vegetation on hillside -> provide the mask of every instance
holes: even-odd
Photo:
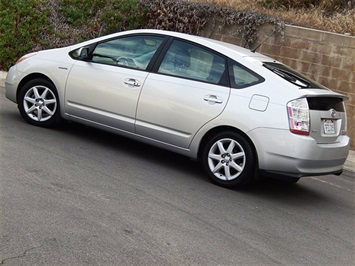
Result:
[[[25,0],[0,0],[0,70],[6,70],[15,62],[18,57],[28,52],[69,45],[80,41],[123,30],[142,27],[145,22],[145,10],[139,6],[139,0]]]
[[[102,0],[0,0],[0,70],[6,70],[14,63],[18,57],[28,52],[69,45],[84,40],[123,30],[138,28],[158,28],[196,34],[215,16],[220,16],[225,25],[238,24],[240,29],[238,33],[244,40],[244,46],[249,47],[255,42],[258,27],[264,24],[274,24],[275,30],[283,28],[283,19],[294,24],[343,33],[349,33],[355,35],[355,0],[250,0],[246,3],[242,0]]]
[[[31,50],[34,46],[39,45],[46,47],[46,40],[41,37],[42,33],[50,31],[50,26],[47,21],[48,10],[41,5],[38,1],[34,0],[20,1],[22,0],[11,0],[13,1],[0,0],[0,69],[6,69],[20,54],[24,54]]]
[[[212,4],[220,6],[228,6],[238,10],[250,11],[258,13],[272,16],[291,24],[322,30],[344,34],[355,35],[355,0],[247,0],[249,1],[241,0],[187,0],[189,1]]]

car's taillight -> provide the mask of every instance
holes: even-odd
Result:
[[[347,133],[347,125],[348,127],[346,112],[345,112],[344,127],[344,128],[341,132],[342,135],[346,135]],[[345,111],[345,104],[343,103],[342,102],[343,106],[343,110]]]
[[[290,131],[293,133],[303,135],[309,135],[310,125],[310,121],[309,108],[308,103],[306,98],[303,98],[291,101],[287,104],[287,108],[289,120]]]

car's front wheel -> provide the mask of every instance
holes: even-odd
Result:
[[[224,133],[219,133],[208,141],[204,149],[202,156],[202,163],[205,171],[214,183],[224,187],[240,187],[247,184],[253,180],[253,176],[255,169],[255,157],[253,149],[247,140],[239,134],[234,132],[226,132]]]
[[[59,104],[57,91],[54,85],[50,82],[44,79],[35,79],[26,83],[21,89],[18,99],[18,104],[21,116],[29,123],[38,126],[46,127],[50,127],[54,126],[58,123],[60,119]]]

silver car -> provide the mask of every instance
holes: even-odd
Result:
[[[156,30],[135,30],[122,32],[91,40],[68,47],[42,51],[25,55],[9,70],[6,80],[6,97],[18,105],[23,119],[33,125],[47,127],[55,126],[63,119],[70,120],[106,130],[160,147],[201,161],[204,169],[213,182],[221,186],[234,187],[247,184],[259,174],[285,178],[296,183],[300,177],[313,175],[340,174],[349,150],[349,138],[346,134],[347,124],[344,103],[345,96],[330,90],[300,74],[279,62],[262,55],[234,45],[210,39],[178,33]]]

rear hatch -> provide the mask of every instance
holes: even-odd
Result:
[[[346,134],[346,126],[347,121],[343,98],[341,97],[318,96],[316,97],[312,97],[307,97],[307,101],[309,106],[310,120],[310,136],[314,138],[318,143],[334,143],[339,141],[338,137]]]
[[[290,131],[295,134],[308,135],[315,139],[318,144],[329,144],[341,141],[339,137],[346,134],[347,126],[347,120],[344,102],[346,96],[334,92],[292,69],[282,64],[275,62],[264,62],[263,66],[282,78],[295,85],[304,92],[304,97],[291,101],[287,104],[290,126]]]

